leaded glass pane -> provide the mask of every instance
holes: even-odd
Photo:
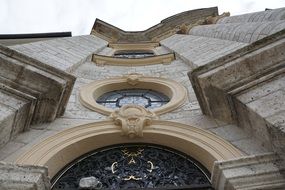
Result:
[[[114,55],[114,57],[123,58],[142,58],[154,56],[154,53],[150,51],[118,51],[120,52],[116,52]]]
[[[75,161],[56,177],[52,181],[54,190],[70,189],[68,190],[79,189],[79,182],[89,178],[93,178],[96,180],[98,189],[150,189],[154,188],[165,189],[212,189],[210,184],[208,172],[196,161],[192,158],[188,156],[171,149],[155,145],[143,144],[127,144],[114,147],[110,147],[93,152]]]
[[[146,108],[152,109],[160,107],[169,102],[169,98],[163,94],[159,92],[153,90],[143,89],[128,89],[126,90],[119,90],[108,92],[99,97],[96,101],[98,103],[108,108],[118,108],[124,106],[122,105],[134,104],[142,106]]]

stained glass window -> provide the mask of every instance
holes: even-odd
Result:
[[[192,158],[184,154],[168,148],[149,144],[126,144],[113,147],[109,147],[95,151],[80,158],[75,161],[59,174],[52,180],[53,190],[67,190],[82,189],[82,181],[92,179],[95,184],[92,189],[151,189],[155,188],[162,189],[212,189],[211,186],[208,172],[196,161]]]
[[[151,51],[147,51],[138,50],[134,51],[119,51],[115,52],[114,57],[123,58],[142,58],[154,56],[154,53]]]
[[[159,92],[153,90],[145,89],[126,89],[124,90],[119,90],[108,92],[99,97],[96,101],[98,103],[108,108],[119,108],[123,106],[123,105],[134,104],[142,106],[146,108],[152,109],[160,107],[169,102],[169,98],[165,95]]]

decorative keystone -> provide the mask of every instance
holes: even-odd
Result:
[[[130,138],[138,137],[142,137],[143,135],[143,128],[150,125],[152,120],[157,118],[155,114],[141,106],[132,104],[129,105],[125,105],[123,106],[119,109],[114,111],[110,116],[110,118],[114,120],[115,124],[121,126],[122,131],[122,135],[127,136]]]
[[[143,75],[136,73],[130,73],[132,74],[125,75],[128,85],[129,84],[133,86],[137,85],[139,82],[139,80]]]

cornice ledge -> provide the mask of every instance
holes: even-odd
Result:
[[[174,59],[175,61],[175,54],[173,53],[166,53],[168,54],[157,55],[149,57],[141,58],[121,58],[110,56],[101,55],[97,54],[93,54],[92,57],[92,61],[98,65],[101,66],[107,65],[126,66],[142,66],[147,65],[162,64],[166,64],[171,63]]]
[[[212,177],[211,181],[214,188],[216,189],[233,190],[237,189],[241,190],[252,189],[283,189],[285,186],[285,179],[280,170],[276,165],[281,160],[276,154],[272,153],[268,153],[264,154],[244,157],[239,158],[225,161],[216,161],[213,166]]]
[[[236,51],[209,63],[203,66],[199,67],[188,73],[190,79],[192,84],[201,108],[204,114],[208,115],[221,120],[232,123],[236,122],[236,112],[232,100],[234,96],[241,92],[249,89],[261,83],[270,80],[274,77],[284,74],[284,62],[280,61],[284,59],[283,51],[279,51],[285,48],[285,30],[283,30],[246,46]],[[272,60],[271,58],[273,54],[276,59]],[[271,55],[269,56],[263,56],[265,55]],[[256,63],[258,60],[258,66]]]

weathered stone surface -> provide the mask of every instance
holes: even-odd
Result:
[[[65,113],[50,123],[35,123],[29,131],[25,131],[8,142],[0,151],[0,160],[14,162],[25,152],[45,139],[63,130],[92,122],[106,120],[107,116],[101,115],[82,106],[78,98],[79,89],[84,85],[96,80],[100,80],[112,77],[126,75],[130,73],[138,73],[147,76],[170,78],[184,85],[188,91],[188,101],[180,107],[168,113],[160,115],[160,120],[171,120],[211,131],[235,146],[246,155],[252,155],[263,154],[272,150],[278,152],[281,157],[284,151],[284,116],[283,103],[274,100],[283,99],[284,85],[282,74],[283,47],[284,37],[274,36],[263,41],[250,45],[233,41],[201,36],[175,34],[161,42],[162,46],[154,49],[155,53],[160,54],[172,51],[176,52],[176,60],[167,65],[129,66],[98,66],[89,61],[88,56],[93,53],[110,56],[116,51],[110,47],[106,47],[107,42],[94,36],[85,36],[53,40],[22,45],[12,47],[25,54],[25,55],[10,50],[10,53],[1,55],[5,61],[11,64],[5,64],[7,77],[0,77],[0,81],[6,85],[4,90],[0,89],[0,100],[5,98],[6,104],[0,103],[0,140],[7,141],[6,136],[12,133],[17,110],[25,113],[32,101],[35,109],[40,98],[50,101],[49,91],[63,90],[65,85],[69,87],[65,89],[71,94],[67,104]],[[275,176],[275,172],[283,165],[272,166],[275,158],[264,161],[263,156],[257,156],[256,160],[250,163],[241,161],[238,165],[224,164],[229,167],[222,168],[223,164],[219,164],[216,175],[224,171],[230,184],[239,185],[239,181],[234,179],[245,179],[245,186],[249,183],[247,179],[242,177],[249,175],[249,180],[254,179],[254,173],[258,173],[253,181],[255,186],[261,179],[259,173],[267,176],[264,183],[268,182],[271,176],[267,171],[273,172],[275,177],[272,183],[278,184],[279,174]],[[197,68],[197,80],[204,79],[209,85],[207,91],[197,90],[197,83],[193,83],[199,102],[204,97],[206,104],[200,107],[191,84],[186,74],[194,68]],[[236,121],[239,125],[222,122],[217,119],[203,115],[201,108],[212,110],[214,116],[224,113],[229,113],[231,121]],[[34,183],[13,181],[13,184],[5,181],[5,188],[16,189],[20,183],[22,188],[34,189]],[[65,72],[71,73],[78,78],[72,90],[70,75]],[[270,31],[272,28],[263,25],[262,32]],[[24,80],[27,75],[40,81]],[[65,106],[59,106],[59,113],[63,113]],[[264,71],[260,76],[256,75],[261,67]],[[176,22],[176,18],[171,18],[164,21]],[[55,84],[55,88],[49,88],[45,85]],[[279,72],[278,78],[270,71]],[[272,65],[279,66],[274,69],[268,70]],[[9,65],[16,65],[13,72],[7,72],[14,69]],[[61,97],[69,97],[65,91]],[[233,98],[228,100],[227,92]],[[107,142],[113,139],[103,139]],[[278,20],[271,20],[276,24]],[[212,81],[216,81],[215,85],[212,85]],[[17,129],[24,129],[20,125]],[[12,98],[7,94],[12,93]],[[268,21],[265,17],[262,21]],[[154,30],[154,36],[158,35]],[[229,22],[234,24],[239,22]],[[175,31],[180,29],[175,27]],[[36,58],[30,58],[24,55]],[[167,36],[168,34],[160,33]],[[25,75],[20,72],[24,71]],[[269,73],[270,77],[266,78]],[[67,98],[63,102],[67,102]]]
[[[99,52],[103,48],[107,46],[107,42],[95,36],[92,35],[80,36],[64,38],[57,39],[37,42],[26,44],[11,46],[9,47],[20,52],[26,55],[36,59],[48,65],[63,71],[71,72],[73,70],[81,64],[93,53]]]
[[[235,107],[240,110],[238,113],[238,121],[242,124],[240,125],[247,129],[258,138],[263,141],[266,146],[271,146],[273,150],[278,152],[284,156],[281,157],[285,157],[285,150],[284,146],[285,142],[285,132],[284,128],[285,114],[285,97],[284,86],[285,76],[280,75],[271,79],[271,80],[260,84],[240,94],[235,101]]]
[[[244,14],[235,16],[225,17],[217,21],[219,22],[216,22],[220,24],[223,23],[237,23],[256,22],[260,22],[275,21],[284,20],[285,18],[285,8],[277,8],[279,9],[274,9],[270,10],[257,12]]]
[[[285,30],[282,31],[241,49],[221,59],[211,62],[204,67],[200,67],[189,74],[201,107],[204,113],[227,122],[236,122],[251,134],[260,139],[264,146],[279,153],[283,158],[284,146],[284,130],[280,127],[271,123],[266,118],[275,114],[280,114],[285,110],[284,97],[284,90],[282,81],[284,81],[285,58],[283,50],[285,47],[285,39],[284,41]]]
[[[0,162],[0,189],[7,190],[49,190],[50,188],[50,184],[47,171],[47,168],[38,166],[22,166]]]
[[[138,32],[130,32],[124,31],[96,18],[95,22],[91,33],[100,37],[110,42],[136,42],[155,41],[159,41],[172,35],[179,31],[182,25],[188,25],[193,24],[200,20],[202,20],[210,16],[218,16],[218,11],[217,7],[210,7],[212,8],[207,8],[187,11],[174,15],[163,20],[158,24],[144,31]]]
[[[8,107],[3,105],[0,105],[0,140],[0,148],[10,140],[11,135],[13,128],[13,124],[15,115],[15,111]]]
[[[31,123],[40,123],[52,121],[57,117],[62,115],[65,110],[66,105],[72,90],[75,77],[65,71],[71,71],[84,61],[94,52],[99,51],[108,44],[107,42],[94,36],[81,36],[79,37],[57,39],[13,46],[9,47],[13,49],[2,46],[0,48],[0,98],[2,117],[0,128],[0,136],[1,137],[0,148],[2,146],[19,133],[28,129]]]
[[[92,176],[90,177],[81,178],[79,182],[79,188],[84,189],[101,189],[102,187],[102,183],[96,178]]]
[[[199,67],[204,65],[220,57],[222,57],[243,47],[247,45],[244,43],[233,42],[231,41],[212,38],[199,36],[176,34],[162,41],[161,40],[161,44],[167,48],[173,50],[181,59],[187,63],[193,68]]]
[[[19,133],[28,129],[31,123],[39,123],[51,121],[63,114],[75,79],[72,75],[66,73],[51,67],[6,47],[0,46],[0,101],[2,117],[0,128],[0,136],[3,137],[1,140],[0,146],[2,146]]]
[[[13,121],[13,125],[12,129],[10,133],[6,135],[6,138],[11,138],[18,134],[18,133],[23,131],[29,127],[32,117],[32,115],[35,105],[34,106],[35,101],[31,98],[22,97],[12,92],[10,92],[0,89],[0,97],[2,105],[2,106],[6,106],[8,108],[13,111],[14,115]],[[4,124],[2,127],[5,128]],[[0,145],[1,147],[1,142]]]
[[[233,41],[244,43],[251,43],[258,40],[263,38],[269,35],[277,32],[280,31],[285,28],[285,20],[281,20],[283,21],[262,22],[242,23],[232,23],[220,24],[202,25],[196,26],[191,29],[189,33],[191,35],[201,36]]]
[[[16,91],[18,91],[26,97],[32,97],[37,100],[37,104],[35,108],[35,114],[33,117],[33,122],[38,122],[51,121],[57,116],[62,114],[64,110],[70,94],[75,79],[73,76],[62,71],[51,67],[43,63],[31,58],[24,55],[18,52],[2,46],[0,48],[1,53],[0,57],[1,59],[0,66],[1,68],[0,73],[1,83],[8,87],[6,88],[1,88],[6,91],[9,89]],[[14,94],[17,92],[12,92],[10,93]]]
[[[280,69],[284,68],[283,60],[285,59],[282,51],[285,45],[285,40],[281,37],[285,35],[285,29],[281,34],[277,34],[260,42],[250,45],[222,58],[207,64],[207,66],[199,68],[190,73],[189,74],[195,91],[204,113],[214,116],[220,115],[218,118],[229,121],[234,119],[230,109],[226,112],[223,106],[231,106],[228,100],[227,94],[224,93],[224,91],[232,94],[237,92],[237,90],[241,91],[242,86],[245,88],[248,83],[260,78],[259,83],[261,79],[266,80],[264,73],[270,71],[273,73],[280,68]],[[257,81],[251,85],[253,86],[258,82]],[[275,60],[270,58],[274,56]],[[277,71],[281,73],[281,70]]]
[[[278,157],[274,154],[262,154],[264,155],[259,155],[240,158],[235,160],[221,161],[216,162],[213,169],[213,175],[211,180],[213,187],[217,190],[247,190],[249,189],[254,190],[273,189],[280,190],[285,188],[285,179],[283,175],[281,170],[276,166],[280,161]]]

